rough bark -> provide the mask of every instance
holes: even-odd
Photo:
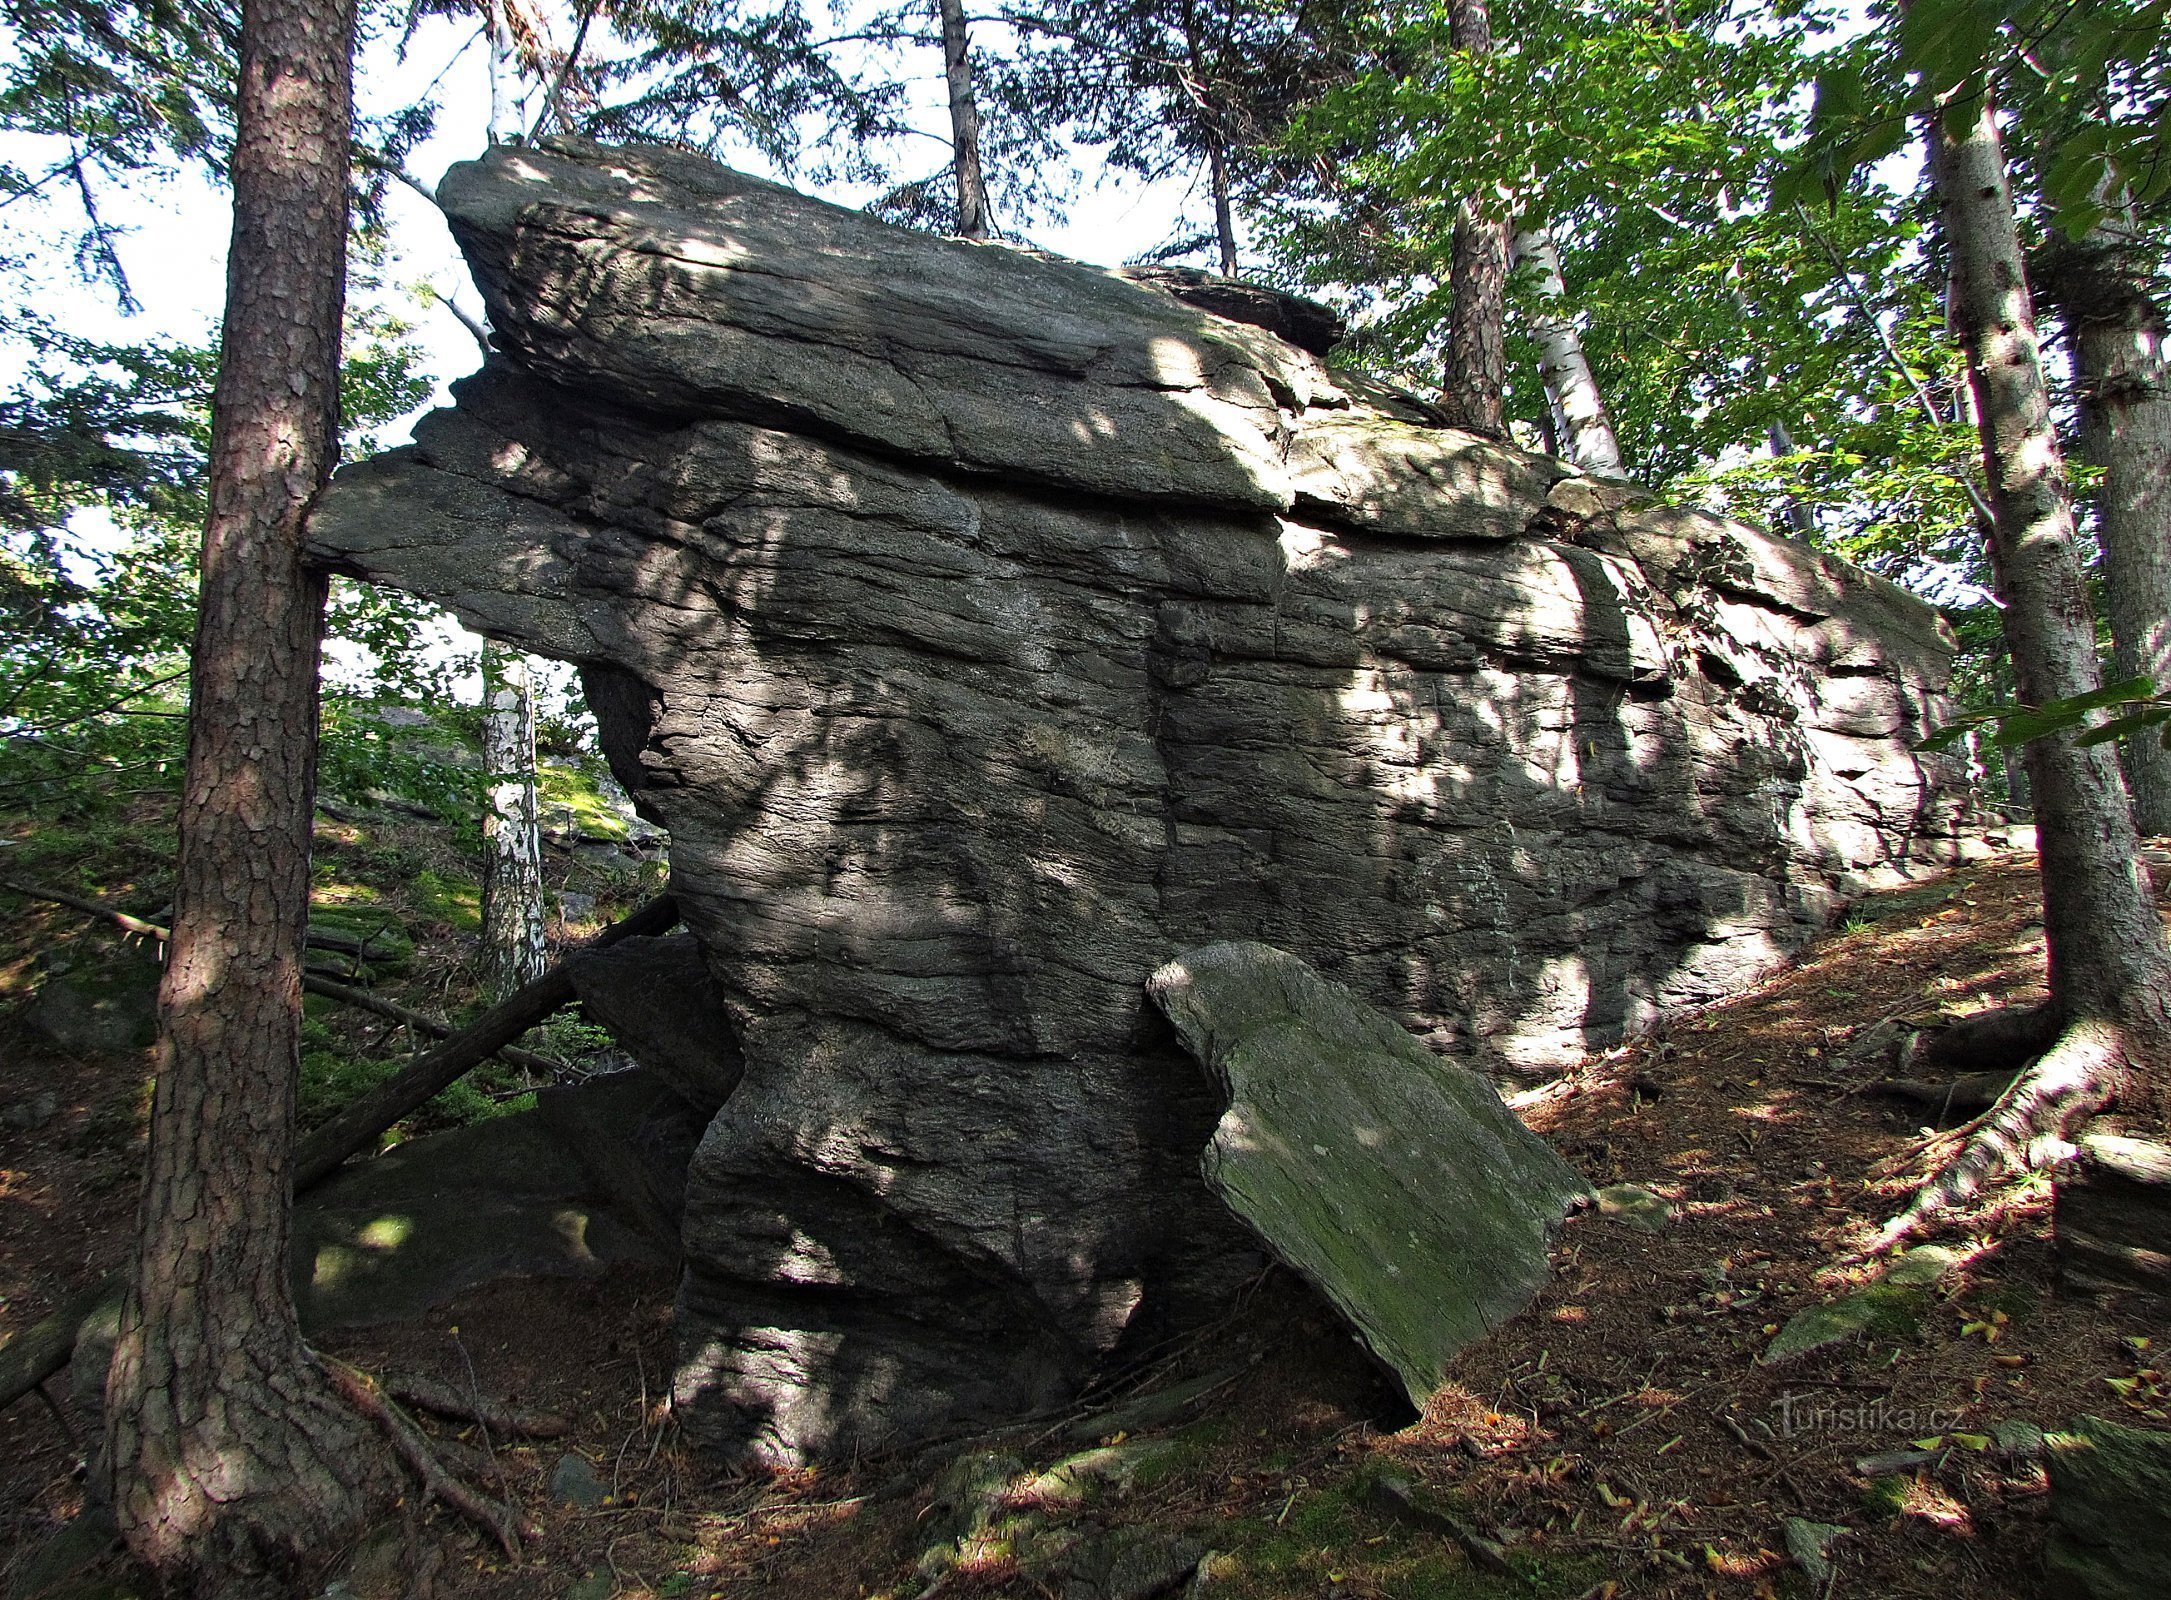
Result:
[[[485,845],[481,901],[482,947],[486,991],[500,1000],[541,976],[549,965],[545,936],[532,691],[528,659],[516,650],[487,641],[482,652],[484,710],[482,742],[487,798],[483,824]]]
[[[2095,503],[2104,595],[2118,680],[2146,675],[2161,689],[2171,686],[2171,375],[2164,358],[2165,311],[2147,292],[2116,232],[2105,227],[2060,262],[2056,284],[2079,392],[2083,451],[2103,472]],[[2138,829],[2149,835],[2171,834],[2171,755],[2157,729],[2122,744],[2120,753]]]
[[[1556,246],[1549,231],[1543,227],[1517,232],[1512,246],[1516,263],[1533,269],[1538,308],[1532,313],[1532,332],[1540,350],[1540,374],[1564,430],[1567,459],[1594,475],[1617,477],[1627,476],[1620,446],[1577,329],[1565,306],[1566,290]]]
[[[1484,216],[1468,198],[1461,205],[1452,238],[1450,278],[1451,304],[1448,344],[1441,405],[1451,424],[1495,438],[1505,437],[1503,400],[1506,377],[1504,307],[1510,248],[1508,223]],[[1489,12],[1485,0],[1453,0],[1450,11],[1451,42],[1458,51],[1489,53],[1493,43]]]
[[[979,113],[975,97],[967,24],[962,0],[938,0],[953,145],[953,169],[957,194],[957,235],[970,239],[985,239],[991,234],[981,161]]]
[[[108,1386],[107,1443],[116,1514],[128,1544],[170,1594],[285,1595],[397,1492],[397,1471],[371,1425],[342,1401],[302,1342],[289,1287],[288,1247],[302,976],[313,806],[317,663],[325,579],[303,561],[302,520],[333,463],[344,277],[353,12],[346,0],[248,0],[243,19],[227,311],[216,394],[173,935],[161,996],[160,1060],[134,1270]]]
[[[2071,1124],[2117,1096],[2160,1106],[2160,1067],[2171,1039],[2171,966],[2115,756],[2107,746],[2077,747],[2070,734],[2032,741],[2026,761],[2036,808],[2049,963],[2050,1011],[2063,1030],[1885,1234],[1894,1239],[1971,1193],[2002,1169],[2039,1162]],[[2020,701],[2038,706],[2100,687],[2095,626],[1994,112],[1987,90],[1978,85],[1944,105],[1929,123],[1930,159],[1951,259],[1951,315],[1964,348],[1990,498],[1989,552]]]

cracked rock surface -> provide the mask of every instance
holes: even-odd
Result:
[[[496,151],[447,175],[441,197],[486,298],[500,350],[404,448],[343,471],[313,521],[315,550],[337,567],[435,599],[494,637],[579,663],[616,776],[671,838],[674,886],[713,983],[719,1059],[738,1071],[694,1158],[685,1201],[679,1415],[710,1446],[775,1461],[846,1454],[1062,1402],[1114,1361],[1213,1314],[1256,1267],[1255,1246],[1206,1189],[1198,1164],[1223,1102],[1145,1002],[1144,979],[1181,949],[1234,938],[1285,949],[1472,1065],[1539,1071],[1769,969],[1860,887],[1953,858],[1962,846],[1949,769],[1910,748],[1938,719],[1951,642],[1928,607],[1807,547],[1460,433],[1264,331],[1097,269],[892,228],[677,152],[563,143]]]

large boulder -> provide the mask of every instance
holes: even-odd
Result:
[[[1677,1006],[1719,996],[1793,951],[1855,888],[1952,857],[1958,840],[1944,769],[1909,745],[1938,720],[1950,641],[1929,608],[1803,546],[1448,429],[1255,325],[1215,317],[1150,284],[1005,248],[907,233],[678,152],[554,143],[455,167],[440,195],[484,293],[500,350],[403,449],[343,471],[313,521],[314,549],[342,569],[443,601],[483,632],[580,664],[615,774],[671,839],[674,886],[707,965],[741,1075],[694,1156],[685,1204],[679,1405],[696,1438],[770,1459],[847,1452],[1061,1400],[1125,1353],[1215,1310],[1257,1257],[1197,1171],[1223,1101],[1145,1004],[1143,980],[1177,951],[1226,938],[1271,942],[1380,1006],[1434,1049],[1483,1066],[1543,1071]]]
[[[1155,973],[1147,986],[1187,1048],[1221,1082],[1230,1102],[1202,1158],[1206,1180],[1270,1247],[1341,1309],[1369,1348],[1394,1371],[1420,1411],[1444,1379],[1450,1358],[1525,1307],[1545,1281],[1551,1239],[1570,1209],[1592,1200],[1590,1187],[1510,1111],[1490,1082],[1468,1067],[1439,1058],[1379,1010],[1291,955],[1262,944],[1231,942],[1187,952]]]

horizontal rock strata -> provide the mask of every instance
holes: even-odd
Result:
[[[341,568],[439,600],[486,633],[581,665],[615,773],[671,838],[674,887],[712,975],[738,1083],[709,1126],[688,1179],[679,1404],[691,1430],[714,1446],[782,1460],[869,1447],[1062,1400],[1109,1363],[1221,1305],[1256,1257],[1197,1174],[1221,1101],[1144,1004],[1143,979],[1182,948],[1257,939],[1298,955],[1444,1050],[1480,1064],[1541,1068],[1736,986],[1794,949],[1854,887],[1951,856],[1956,832],[1942,773],[1908,746],[1935,721],[1950,643],[1927,607],[1806,547],[1411,418],[1423,414],[1275,337],[1111,273],[897,230],[678,153],[565,145],[497,151],[448,175],[440,195],[485,295],[500,350],[403,449],[344,471],[314,520],[316,550]]]

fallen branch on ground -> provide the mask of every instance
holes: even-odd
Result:
[[[480,1062],[577,998],[566,961],[561,962],[490,1009],[469,1026],[418,1057],[397,1075],[380,1084],[322,1125],[303,1142],[296,1162],[295,1191],[302,1192],[371,1144],[391,1125],[420,1107]],[[583,946],[583,951],[600,950],[629,938],[664,933],[678,923],[677,902],[667,894],[651,901]]]
[[[415,1058],[409,1066],[300,1142],[296,1156],[295,1195],[314,1187],[391,1126],[511,1041],[576,998],[563,960],[544,975],[485,1013],[477,1022]],[[34,1327],[0,1347],[0,1409],[12,1404],[68,1364],[83,1322],[102,1305],[121,1296],[120,1274],[83,1291]],[[604,948],[628,938],[661,934],[677,924],[679,912],[675,900],[667,894],[648,903],[583,946],[583,952]],[[92,905],[95,914],[114,917],[125,915]]]
[[[493,1433],[534,1438],[559,1438],[571,1432],[571,1423],[563,1417],[504,1404],[476,1395],[464,1394],[447,1384],[418,1375],[382,1379],[385,1392],[401,1403],[440,1415],[478,1423]]]
[[[452,1038],[460,1031],[452,1025],[379,996],[313,973],[304,973],[303,984],[307,992],[397,1021],[434,1040]],[[109,922],[126,932],[165,943],[171,936],[167,928],[118,910],[89,897],[0,878],[0,889],[74,909]],[[523,1069],[558,1077],[566,1071],[566,1063],[509,1044],[495,1052],[498,1057]],[[345,945],[328,946],[350,954]],[[347,941],[359,949],[361,941]]]

